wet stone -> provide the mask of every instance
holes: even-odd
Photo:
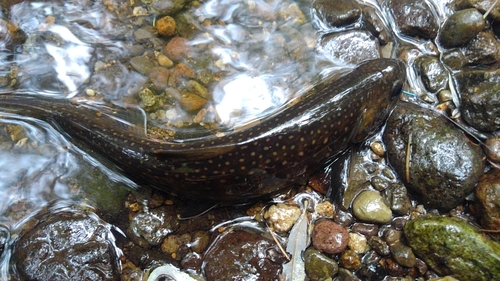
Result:
[[[463,46],[470,42],[478,33],[484,29],[485,25],[485,21],[482,14],[476,9],[472,8],[455,12],[447,19],[443,25],[438,39],[442,46],[446,48],[451,48]]]
[[[349,239],[349,234],[346,228],[330,220],[323,219],[315,224],[314,229],[312,235],[312,243],[315,248],[320,251],[330,254],[336,254],[342,252],[347,246]]]
[[[320,252],[314,248],[309,248],[305,251],[304,255],[305,269],[307,277],[312,281],[321,281],[333,276],[337,273],[338,269],[338,265],[336,261],[328,257]]]
[[[271,238],[267,238],[259,233],[251,232],[243,230],[234,230],[226,233],[221,236],[210,246],[210,250],[205,255],[203,265],[204,271],[207,281],[230,280],[257,280],[261,281],[278,280],[278,275],[285,260],[275,243]]]
[[[150,59],[144,56],[136,56],[138,57],[133,57],[130,61],[131,66],[138,72],[144,75],[148,75],[152,70],[154,66]]]
[[[184,38],[180,37],[173,37],[167,44],[164,49],[164,52],[168,57],[169,58],[174,61],[179,61],[185,56],[186,56],[189,50],[188,44],[188,40]]]
[[[367,242],[367,240],[365,236],[361,234],[351,232],[350,234],[349,232],[349,237],[348,248],[352,250],[356,253],[359,254],[363,254],[367,252],[370,248]]]
[[[388,244],[381,238],[377,236],[374,236],[369,238],[368,243],[372,249],[376,251],[379,255],[386,256],[390,254],[390,249]]]
[[[496,39],[495,34],[490,30],[486,30],[488,31],[481,32],[472,40],[467,45],[465,51],[465,55],[467,60],[469,64],[473,65],[484,64],[494,64],[500,60],[500,41]]]
[[[129,226],[126,231],[128,238],[138,245],[144,248],[160,245],[165,237],[173,232],[178,228],[179,224],[178,220],[176,218],[176,214],[170,209],[165,207],[161,207],[156,209],[135,213],[132,214]]]
[[[281,232],[286,232],[290,230],[294,224],[298,219],[301,213],[300,208],[296,206],[279,203],[280,204],[273,205],[265,212],[264,217],[267,221],[267,222],[274,231]]]
[[[389,247],[392,255],[392,258],[399,264],[405,267],[412,267],[416,265],[416,258],[411,248],[402,244],[403,243],[397,243]]]
[[[373,7],[365,6],[362,11],[363,16],[363,20],[365,24],[367,30],[371,32],[378,40],[380,44],[384,45],[388,43],[391,38],[387,29],[385,25],[378,16],[376,11]]]
[[[341,254],[339,258],[339,265],[344,268],[355,271],[361,268],[361,260],[358,254],[352,250],[348,249]]]
[[[423,81],[424,85],[429,92],[435,93],[439,91],[447,88],[449,81],[449,77],[448,72],[444,66],[437,57],[431,56],[422,56],[416,59],[415,63],[420,72],[422,81]]]
[[[360,30],[352,30],[339,33],[335,33],[324,37],[321,41],[321,47],[325,53],[331,60],[349,64],[358,64],[364,61],[380,58],[379,42],[373,35],[366,31]]]
[[[466,9],[469,8],[475,8],[481,12],[483,14],[491,8],[491,10],[488,17],[493,19],[500,20],[500,6],[496,4],[495,5],[495,0],[459,0],[455,1],[455,9],[460,10]]]
[[[500,230],[500,169],[492,169],[480,178],[478,185],[475,191],[475,199],[476,197],[475,205],[478,213],[477,216],[479,219],[483,228],[490,230]]]
[[[462,69],[466,62],[465,56],[461,50],[450,50],[452,51],[442,53],[442,60],[447,66],[453,70],[458,70]]]
[[[168,85],[168,81],[170,73],[169,70],[163,67],[158,66],[153,68],[149,74],[149,78],[155,88],[156,89],[160,91],[164,90]]]
[[[114,238],[108,226],[95,215],[81,214],[66,212],[59,212],[48,215],[31,229],[24,233],[16,243],[13,258],[20,276],[20,280],[120,280],[119,267],[119,255],[114,244]]]
[[[167,15],[172,16],[176,14],[185,7],[185,5],[189,2],[186,0],[174,0],[170,1],[158,0],[152,0],[150,7],[158,14],[163,15]]]
[[[500,129],[500,85],[495,82],[482,82],[472,87],[468,87],[461,91],[462,103],[461,112],[464,120],[476,129],[484,131],[495,131]]]
[[[353,24],[358,21],[361,15],[361,10],[359,6],[354,1],[346,0],[333,1],[325,0],[315,0],[312,5],[313,15],[315,19],[316,23],[320,27],[328,29],[328,28],[345,26]]]
[[[483,150],[487,156],[489,161],[491,161],[495,163],[500,163],[500,138],[496,137],[493,137],[486,140],[484,149]]]
[[[473,189],[484,170],[483,154],[479,146],[474,145],[466,136],[441,114],[414,104],[401,102],[396,107],[389,118],[383,135],[383,139],[387,147],[387,153],[388,161],[400,178],[405,180],[405,185],[410,193],[417,195],[416,200],[430,208],[436,208],[443,211],[450,210],[458,205]],[[407,159],[407,145],[410,145],[410,157]]]
[[[407,274],[408,270],[391,258],[388,258],[384,260],[385,269],[390,276],[401,277],[405,276]],[[407,280],[405,279],[397,279],[400,280]],[[414,279],[409,279],[412,280]]]
[[[352,210],[355,217],[360,220],[364,222],[382,223],[386,223],[390,221],[392,217],[392,213],[389,207],[385,203],[379,192],[367,190],[360,193],[354,200],[352,206]]]
[[[383,193],[390,205],[391,210],[397,215],[405,215],[409,214],[411,207],[412,207],[411,202],[408,196],[406,186],[399,184],[391,184],[389,188],[383,191]]]
[[[454,217],[445,217],[434,215],[426,215],[410,221],[405,225],[404,232],[409,245],[417,256],[427,263],[435,272],[441,276],[452,275],[456,277],[460,280],[476,280],[480,281],[495,280],[500,280],[500,244],[490,239],[475,227],[465,220]]]
[[[412,37],[420,37],[426,39],[432,39],[436,37],[439,26],[438,26],[436,17],[434,15],[431,8],[424,0],[390,0],[389,5],[395,21],[396,25],[402,34]]]
[[[351,226],[352,231],[357,233],[362,234],[367,237],[371,237],[378,234],[378,226],[375,224],[369,224],[356,222]]]

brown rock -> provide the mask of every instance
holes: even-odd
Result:
[[[161,18],[156,22],[156,28],[159,34],[168,37],[174,35],[176,27],[176,24],[175,19],[169,16],[166,16]]]
[[[314,228],[312,236],[312,242],[314,247],[318,250],[327,253],[332,254],[336,254],[344,251],[347,246],[349,238],[348,232],[346,228],[330,220],[322,220],[317,222]]]
[[[174,61],[180,61],[183,57],[187,56],[189,49],[188,40],[184,38],[180,37],[173,37],[169,42],[164,48],[164,52],[168,57]]]
[[[478,216],[483,228],[490,230],[500,230],[500,169],[492,169],[483,175],[480,179],[477,187],[475,191],[477,212],[478,212]]]
[[[149,79],[158,90],[162,90],[167,87],[170,74],[169,70],[163,67],[157,66],[159,67],[154,67],[150,73],[149,74]]]

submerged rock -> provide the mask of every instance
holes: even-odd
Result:
[[[120,280],[120,267],[119,254],[114,242],[114,238],[109,227],[95,215],[90,215],[83,213],[59,212],[45,217],[32,229],[23,234],[16,243],[13,258],[22,280],[97,280]]]
[[[456,207],[474,188],[479,178],[483,174],[485,166],[483,159],[484,156],[479,146],[475,145],[459,130],[443,116],[436,112],[411,103],[399,103],[389,118],[383,135],[383,139],[387,147],[388,160],[398,175],[405,183],[410,193],[415,194],[417,199],[428,207],[446,211]]]
[[[439,26],[438,25],[437,20],[431,8],[424,0],[390,0],[389,5],[397,27],[402,34],[412,37],[416,37],[417,36],[426,39],[432,39],[436,37]]]
[[[343,63],[354,64],[358,64],[364,61],[380,58],[380,48],[378,40],[369,32],[360,30],[352,30],[325,36],[321,41],[321,46],[328,57],[335,61],[339,61]]]
[[[474,227],[462,219],[446,217],[432,216],[424,216],[408,222],[404,228],[404,232],[408,242],[417,256],[424,260],[434,271],[440,275],[451,275],[456,277],[460,280],[474,280],[479,281],[500,280],[500,244],[489,239]]]

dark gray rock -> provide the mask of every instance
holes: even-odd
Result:
[[[321,28],[340,27],[349,25],[353,24],[359,20],[361,16],[361,9],[359,5],[355,1],[347,0],[340,0],[336,1],[326,0],[315,0],[312,5],[312,11],[315,23],[315,25]]]
[[[383,134],[383,139],[387,147],[387,154],[388,160],[395,171],[405,184],[410,192],[416,195],[416,199],[430,208],[436,208],[443,211],[447,211],[457,206],[474,188],[485,167],[483,160],[484,155],[479,146],[472,144],[467,137],[443,116],[433,110],[427,109],[415,104],[400,102],[390,116]],[[410,144],[409,155],[406,154]]]
[[[438,25],[437,20],[430,6],[424,0],[391,0],[389,3],[389,7],[393,15],[397,27],[402,34],[412,37],[416,37],[417,36],[426,39],[432,39],[436,37],[439,26]]]
[[[448,71],[446,69],[444,65],[440,62],[438,58],[429,55],[425,55],[418,58],[415,63],[418,68],[421,75],[422,82],[423,82],[426,89],[430,92],[435,93],[439,91],[447,88],[449,81]]]
[[[444,48],[450,48],[463,46],[470,42],[478,33],[484,29],[485,25],[485,21],[482,14],[476,9],[473,8],[459,11],[453,14],[446,20],[441,29],[438,40]]]

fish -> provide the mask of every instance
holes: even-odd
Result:
[[[364,141],[380,128],[393,108],[406,78],[405,64],[397,59],[376,59],[358,65],[351,71],[338,77],[330,76],[322,80],[295,100],[274,113],[245,128],[186,141],[161,141],[150,139],[142,132],[124,123],[114,111],[65,98],[59,99],[37,95],[14,93],[0,94],[0,110],[36,118],[48,122],[77,143],[81,142],[116,165],[126,176],[141,185],[149,185],[181,197],[212,202],[243,202],[279,192],[296,184],[304,184],[312,173],[347,149],[350,145]]]

